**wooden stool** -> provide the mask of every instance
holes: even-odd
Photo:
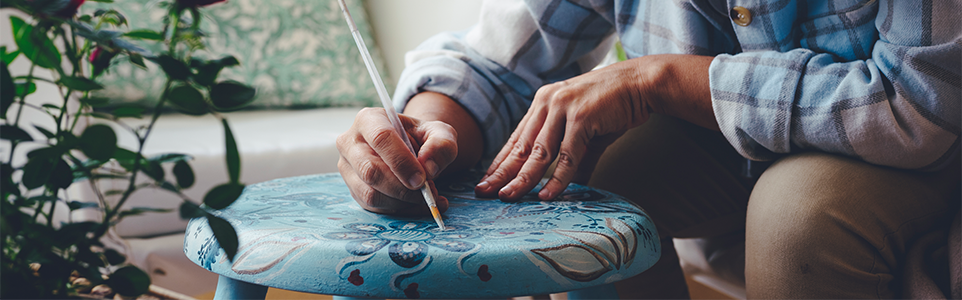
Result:
[[[268,287],[338,296],[376,298],[498,298],[572,291],[568,297],[618,298],[610,283],[639,274],[655,263],[660,255],[660,246],[654,225],[642,209],[614,194],[574,184],[553,201],[541,201],[536,198],[537,189],[519,202],[511,203],[474,197],[473,189],[478,177],[470,174],[447,182],[438,182],[439,193],[449,198],[450,206],[444,216],[447,230],[440,232],[431,217],[413,218],[377,214],[366,211],[357,205],[339,174],[333,173],[279,179],[247,186],[242,196],[231,207],[213,213],[229,221],[237,231],[239,246],[234,260],[230,262],[214,237],[205,218],[190,220],[183,249],[193,262],[221,276],[214,299],[263,298]]]

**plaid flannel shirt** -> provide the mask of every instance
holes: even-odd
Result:
[[[487,1],[482,7],[480,23],[465,32],[443,33],[428,40],[406,56],[407,65],[394,96],[395,107],[402,112],[407,99],[425,90],[449,95],[470,111],[484,134],[486,155],[496,154],[525,113],[538,87],[588,72],[604,58],[616,38],[620,40],[629,58],[658,53],[682,53],[714,56],[709,71],[713,110],[723,135],[745,158],[768,161],[793,151],[816,150],[836,153],[883,165],[914,169],[938,169],[960,152],[962,29],[959,16],[961,1],[846,0],[690,1],[592,0]],[[752,21],[744,26],[736,24],[730,10],[739,6],[747,9]]]

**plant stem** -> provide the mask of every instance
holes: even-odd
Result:
[[[141,159],[145,142],[160,115],[160,113],[173,82],[168,76],[164,89],[160,98],[153,112],[152,118],[143,135],[137,135],[139,144],[138,149],[134,158],[135,161],[130,179],[127,188],[114,208],[106,212],[104,220],[104,224],[109,224],[112,219],[118,214],[122,206],[128,199],[135,189],[137,176],[141,166]],[[172,30],[168,53],[174,58],[177,51],[175,51],[179,29],[180,9],[175,2],[175,7],[171,8],[174,13],[168,13]]]
[[[124,192],[121,198],[115,206],[105,214],[104,223],[109,224],[113,217],[119,213],[121,207],[128,199],[135,189],[137,176],[140,170],[141,164],[141,159],[147,137],[148,137],[160,114],[162,106],[172,84],[172,80],[168,78],[160,99],[155,107],[151,120],[146,130],[142,136],[137,134],[139,146],[134,159],[135,161],[127,189]]]
[[[47,225],[48,227],[52,227],[54,217],[54,213],[56,209],[57,204],[56,206],[57,201],[51,201],[50,203],[50,207],[49,211],[47,215]],[[56,196],[56,192],[55,190],[52,192],[53,196]],[[50,189],[47,189],[49,194],[50,193],[51,193]]]

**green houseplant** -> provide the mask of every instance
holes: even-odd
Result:
[[[202,7],[226,0],[176,0],[156,1],[156,8],[167,11],[163,27],[158,29],[129,29],[121,9],[99,9],[91,14],[76,13],[85,0],[3,0],[1,8],[17,10],[30,18],[12,16],[9,20],[15,47],[1,44],[0,132],[4,145],[0,170],[2,253],[2,286],[0,298],[46,298],[79,297],[96,285],[106,285],[122,296],[133,297],[147,292],[151,280],[145,272],[129,264],[121,253],[103,242],[111,227],[127,216],[166,211],[144,207],[128,208],[123,205],[133,192],[140,189],[162,189],[178,195],[184,200],[179,209],[180,218],[206,217],[229,258],[236,254],[237,238],[231,224],[207,212],[228,207],[241,193],[245,186],[239,181],[240,161],[235,141],[228,122],[220,113],[239,109],[253,101],[255,90],[244,83],[218,79],[220,70],[240,64],[232,55],[208,59],[195,56],[195,52],[204,48],[204,35],[199,25],[203,20]],[[171,153],[144,157],[144,145],[165,105],[190,115],[212,115],[224,125],[228,181],[206,192],[201,204],[180,192],[194,184],[194,174],[186,154]],[[103,88],[97,79],[114,65],[127,63],[144,68],[161,68],[168,78],[157,105],[152,111],[129,107],[95,109],[108,101],[92,96],[91,92]],[[62,210],[97,209],[103,218],[94,221],[66,222],[53,218],[58,207]],[[52,84],[60,95],[55,104],[35,105],[29,100],[41,81]],[[37,110],[49,116],[55,125],[52,129],[21,121],[24,110]],[[89,184],[98,199],[67,199],[64,191],[73,184]],[[130,149],[117,145],[117,134],[107,122],[113,122],[137,137],[138,146]],[[29,61],[30,66],[26,75],[12,75],[7,66],[17,59]],[[125,188],[114,190],[100,190],[97,180],[124,180]],[[130,127],[123,122],[123,118],[150,118],[147,126]],[[164,50],[152,54],[137,43],[159,43]],[[27,131],[39,131],[44,138],[33,138]],[[40,71],[52,73],[49,79],[36,76]],[[170,168],[174,180],[169,180],[164,167]],[[107,196],[119,197],[117,201],[106,201]],[[81,119],[94,120],[85,126]],[[108,3],[112,0],[90,0]]]

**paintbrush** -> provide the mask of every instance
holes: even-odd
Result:
[[[417,155],[409,138],[401,123],[397,113],[393,106],[385,86],[378,72],[371,56],[344,1],[345,0],[338,0],[341,9],[365,64],[374,84],[382,105],[385,110],[389,120],[408,148],[413,154]],[[427,183],[420,189],[423,196],[430,209],[432,215],[440,230],[445,230],[445,226],[437,207],[436,201]]]

